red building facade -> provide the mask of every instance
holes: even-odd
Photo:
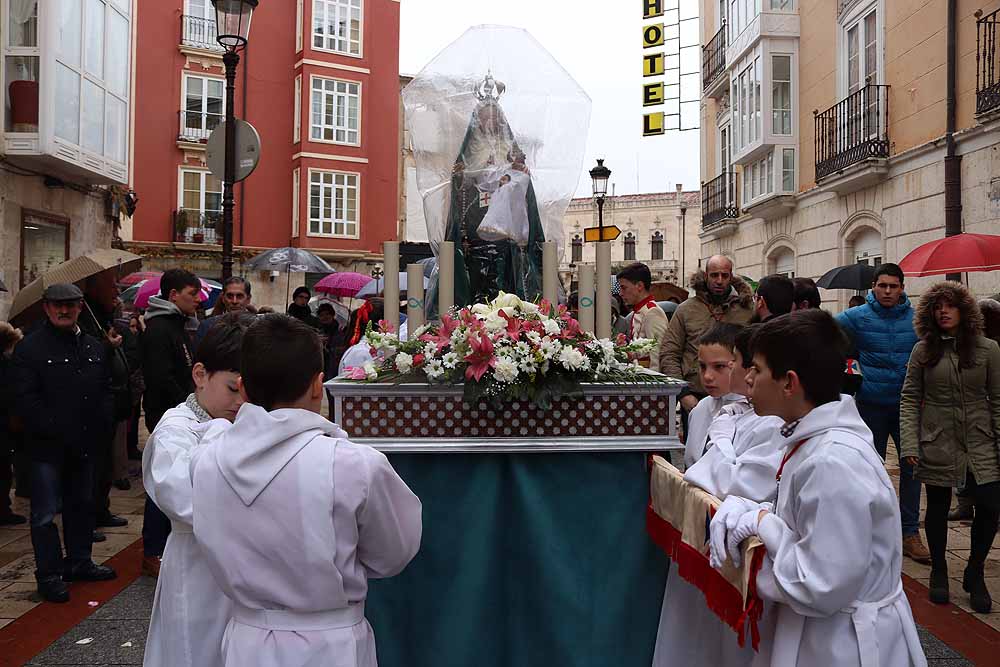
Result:
[[[235,114],[257,128],[262,146],[258,169],[235,189],[234,240],[239,257],[260,249],[290,245],[307,248],[343,266],[381,258],[381,242],[397,237],[399,172],[399,0],[262,0],[254,15],[248,48],[242,51],[237,81]],[[143,4],[137,14],[136,85],[133,184],[141,202],[132,222],[132,245],[145,247],[147,256],[211,258],[221,242],[222,181],[207,171],[206,139],[225,115],[225,82],[221,48],[215,42],[214,14],[210,0],[178,0]],[[199,273],[212,276],[212,261],[204,261]]]

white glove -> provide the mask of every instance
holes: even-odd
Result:
[[[729,529],[727,518],[732,516],[733,526],[737,518],[757,505],[753,501],[737,496],[728,496],[716,512],[710,523],[710,565],[716,569],[720,569],[726,558],[726,536]]]
[[[735,439],[736,423],[737,417],[724,409],[714,418],[709,427],[706,447],[706,451],[712,447],[717,446],[723,449],[726,454],[736,454],[733,450],[733,442]]]
[[[757,534],[758,522],[758,518],[762,507],[758,507],[743,513],[736,519],[734,527],[727,531],[727,550],[734,566],[740,567],[742,559],[742,552],[740,546],[745,539]]]

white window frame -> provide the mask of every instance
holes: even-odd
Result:
[[[328,38],[325,31],[321,33],[316,32],[315,27],[317,3],[322,3],[324,7],[324,14],[328,15],[329,10],[341,7],[350,10],[349,0],[312,0],[312,22],[310,26],[310,46],[312,50],[342,55],[347,57],[364,58],[365,0],[360,0],[358,47],[358,53],[336,49],[328,48],[325,45]],[[316,36],[322,36],[324,43],[323,47],[316,46]]]
[[[303,0],[296,0],[296,53],[303,51],[303,29],[304,9]]]
[[[213,131],[207,128],[208,113],[208,86],[205,80],[213,80],[221,82],[222,86],[221,102],[222,106],[219,122],[224,122],[226,111],[226,82],[224,77],[205,74],[182,71],[182,78],[180,90],[180,102],[179,109],[184,115],[180,130],[182,137],[185,130],[198,131],[208,133]],[[188,97],[188,81],[193,78],[203,80],[201,121],[201,128],[188,128],[186,122],[188,113],[194,114],[200,112],[188,111],[186,104]]]
[[[771,91],[770,102],[770,113],[772,120],[770,132],[773,136],[790,137],[795,134],[795,116],[794,111],[795,107],[794,94],[794,69],[795,59],[792,53],[770,53],[769,58],[770,69],[768,77]],[[779,82],[775,76],[775,68],[774,63],[777,58],[786,58],[788,62],[788,79],[780,82],[787,84],[788,96],[788,109],[775,109],[775,96],[776,86]],[[776,116],[779,113],[787,113],[788,123],[788,132],[777,132]]]
[[[300,168],[296,167],[293,171],[292,178],[292,231],[291,236],[295,238],[299,237],[300,215],[299,207],[300,201],[299,195],[300,193]]]
[[[795,4],[794,0],[766,0],[765,6],[769,8],[765,11],[784,13],[790,13],[795,11]],[[787,3],[787,7],[782,7],[779,5]]]
[[[775,171],[775,191],[784,194],[795,194],[798,189],[798,180],[797,176],[798,162],[798,156],[795,148],[786,146],[780,146],[775,149],[779,152],[780,160],[776,160]],[[787,153],[791,153],[792,164],[792,168],[790,172],[786,170],[784,160]],[[785,188],[784,177],[786,173],[791,173],[791,188]]]
[[[184,8],[183,6],[184,15],[191,16],[208,20],[215,21],[215,12],[211,0],[204,0],[203,4],[205,8],[204,11],[206,15],[202,16],[191,12],[191,0],[184,0]]]
[[[876,11],[876,64],[873,84],[881,84],[885,79],[885,31],[884,27],[885,13],[885,0],[868,0],[858,3],[840,19],[840,26],[838,32],[838,100],[846,98],[849,94],[848,47],[848,33],[852,27],[863,25],[864,19],[871,11]],[[859,63],[859,77],[860,85],[864,85],[863,65]],[[859,55],[864,53],[864,38],[860,38],[859,43]]]
[[[203,215],[210,212],[217,213],[221,216],[222,212],[222,194],[224,190],[220,189],[220,207],[217,211],[205,209],[206,187],[206,176],[213,176],[208,169],[181,166],[183,167],[178,167],[178,185],[177,210],[196,210],[184,207],[184,175],[187,173],[195,173],[200,174],[200,184],[199,207],[197,210]],[[218,179],[220,183],[220,188],[223,188],[222,179]]]
[[[302,74],[295,76],[294,87],[294,97],[293,108],[294,112],[293,127],[293,143],[299,143],[301,140],[301,118],[302,110],[301,106],[302,94]]]
[[[359,239],[361,222],[361,174],[357,172],[310,168],[308,172],[309,179],[308,202],[309,210],[307,232],[307,237]],[[333,175],[335,180],[338,175],[356,178],[353,188],[356,192],[355,205],[355,212],[356,220],[352,221],[342,220],[335,218],[330,218],[330,233],[322,232],[324,219],[321,203],[320,218],[314,219],[312,212],[312,192],[314,177],[328,174]],[[344,225],[344,233],[336,234],[336,226],[338,222]],[[320,232],[313,232],[313,220],[317,220]],[[347,233],[348,224],[353,224],[355,230],[353,234]],[[332,200],[336,202],[336,182],[332,186],[333,193]],[[326,188],[328,184],[320,183],[321,188]]]
[[[309,142],[352,146],[361,146],[361,135],[363,86],[361,81],[339,78],[310,75]],[[357,86],[357,129],[351,130],[347,127],[319,125],[314,124],[313,112],[314,98],[317,93],[315,86],[318,81],[340,83]],[[321,93],[323,97],[324,113],[325,117],[325,105],[328,98],[332,98],[335,106],[337,98],[343,95],[349,98],[354,96],[350,93],[329,92],[324,89]],[[357,135],[357,141],[337,141],[335,137],[338,129],[345,131],[345,136],[354,131]],[[322,131],[332,128],[334,139],[316,138],[314,132],[318,127],[322,135]]]

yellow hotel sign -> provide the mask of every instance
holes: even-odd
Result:
[[[663,0],[643,0],[643,18],[648,19],[662,16],[664,12],[663,7]]]

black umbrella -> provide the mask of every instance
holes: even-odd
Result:
[[[870,288],[874,279],[875,267],[865,263],[857,263],[834,268],[825,273],[816,283],[817,286],[827,289],[846,289],[858,291],[863,291]]]
[[[245,271],[275,271],[313,273],[331,273],[335,271],[323,259],[308,251],[300,248],[284,247],[266,251],[248,260],[243,266]]]

